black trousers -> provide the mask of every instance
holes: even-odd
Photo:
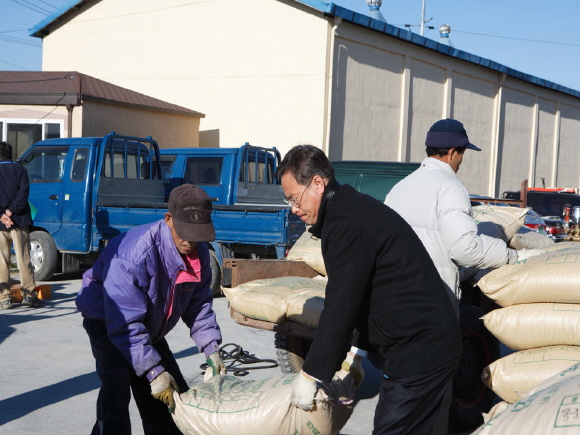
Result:
[[[457,359],[426,374],[403,378],[382,378],[379,399],[375,412],[373,435],[446,435],[448,431],[448,423],[449,409],[452,397],[452,379],[460,359]]]
[[[139,377],[118,350],[108,338],[104,322],[94,320],[84,319],[83,325],[89,336],[92,351],[96,361],[96,370],[102,384],[97,401],[97,420],[90,435],[131,435],[131,426],[129,412],[129,404],[132,392],[141,417],[145,435],[183,435],[175,425],[166,405],[152,396],[149,382],[146,377]],[[165,339],[163,339],[153,345],[162,358],[162,364],[175,379],[181,392],[185,392],[189,388]]]

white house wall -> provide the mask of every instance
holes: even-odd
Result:
[[[247,142],[262,146],[277,146],[283,153],[297,143],[307,142],[323,146],[325,120],[327,47],[329,26],[322,13],[297,3],[272,0],[217,0],[206,2],[184,2],[180,0],[123,0],[101,0],[43,39],[43,70],[77,70],[100,79],[206,114],[201,125],[202,130],[217,130],[220,146],[237,146]]]

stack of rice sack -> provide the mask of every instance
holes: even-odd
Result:
[[[250,318],[278,323],[288,320],[310,327],[316,328],[324,305],[325,290],[327,281],[325,267],[321,252],[320,239],[315,238],[306,230],[289,252],[287,259],[291,261],[303,261],[318,272],[320,276],[313,278],[294,277],[294,276],[255,280],[232,288],[221,288],[234,311]]]
[[[512,405],[504,405],[500,408],[494,407],[490,413],[489,417],[481,427],[472,434],[481,435],[532,434],[551,435],[575,435],[580,433],[580,364],[576,364],[545,380],[531,390],[526,397]]]
[[[355,380],[350,372],[342,369],[335,374],[331,383],[322,384],[315,397],[316,404],[314,410],[306,411],[292,405],[290,400],[293,381],[297,374],[272,377],[259,380],[242,380],[233,376],[214,376],[206,383],[198,384],[181,395],[174,393],[176,408],[172,418],[183,434],[256,435],[289,435],[302,434],[333,435],[338,434],[351,416],[354,405]]]
[[[482,292],[501,307],[486,314],[483,318],[486,328],[503,343],[515,352],[496,361],[486,368],[482,376],[483,382],[507,403],[515,403],[526,396],[537,385],[580,361],[580,244],[572,242],[563,242],[546,248],[545,253],[515,264],[506,266],[490,272],[477,282]]]

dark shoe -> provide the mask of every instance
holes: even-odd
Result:
[[[0,309],[12,309],[13,307],[12,303],[10,299],[6,299],[1,301],[0,302]]]
[[[43,307],[45,303],[36,297],[28,296],[24,296],[21,306],[25,307],[38,308]]]

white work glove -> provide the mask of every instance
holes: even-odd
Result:
[[[352,352],[348,352],[346,358],[342,364],[341,369],[346,371],[350,373],[353,377],[355,381],[355,387],[358,388],[361,384],[364,378],[364,372],[362,366],[362,357]]]
[[[215,376],[219,374],[226,374],[226,368],[220,356],[219,351],[217,351],[209,355],[206,361],[209,369],[211,367],[211,376]]]
[[[541,255],[545,253],[543,250],[531,249],[522,249],[516,251],[517,255],[517,261],[519,262],[535,256]]]
[[[177,384],[175,380],[167,371],[164,371],[156,377],[150,384],[152,396],[165,403],[168,407],[170,413],[173,413],[175,409],[175,402],[173,396],[173,392],[177,390]]]
[[[318,381],[303,371],[302,369],[294,380],[292,385],[291,402],[295,406],[304,410],[312,410],[314,407],[314,398],[316,394],[318,386]]]

